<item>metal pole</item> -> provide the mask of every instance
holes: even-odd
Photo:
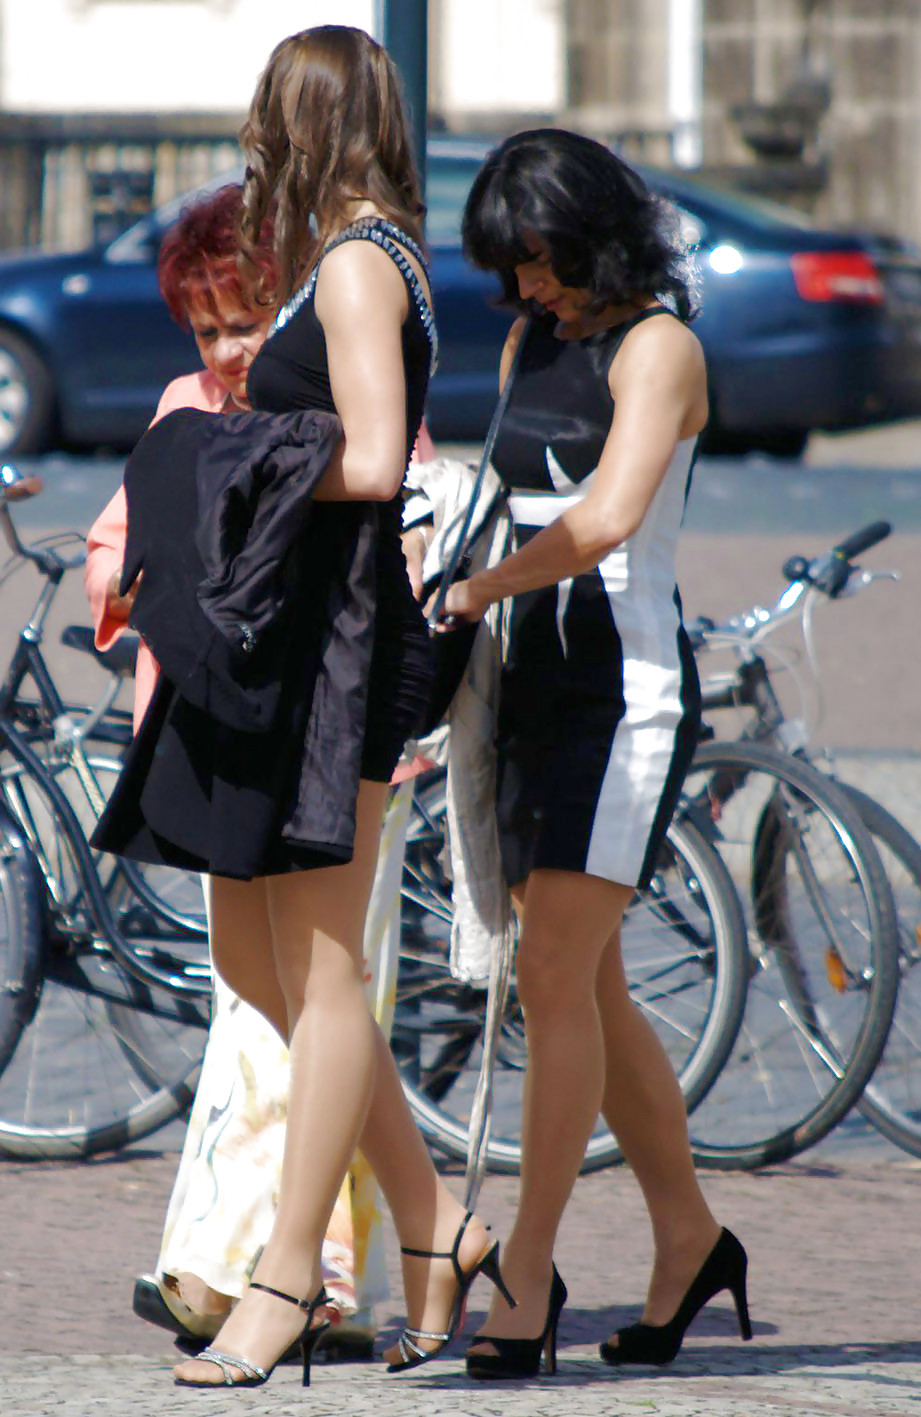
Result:
[[[703,48],[703,0],[669,0],[668,99],[669,118],[673,133],[671,157],[678,168],[692,168],[700,166],[702,161]]]
[[[412,141],[419,171],[423,197],[425,193],[425,163],[427,116],[428,0],[380,0],[381,18],[381,40],[399,69],[409,110]]]

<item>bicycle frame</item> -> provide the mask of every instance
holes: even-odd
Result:
[[[156,963],[158,952],[154,946],[148,950],[152,964],[123,936],[107,898],[83,828],[67,796],[30,743],[30,736],[46,737],[53,732],[76,775],[94,812],[99,816],[106,801],[81,744],[88,726],[102,738],[106,735],[99,722],[113,703],[119,685],[115,682],[97,708],[77,730],[45,664],[41,648],[47,616],[68,565],[47,554],[40,564],[46,580],[26,627],[21,632],[0,692],[0,742],[39,788],[71,852],[90,919],[92,943],[95,948],[108,947],[124,969],[139,981],[168,988],[173,992],[205,997],[210,993],[210,969],[207,965],[189,964],[170,956],[165,970]],[[33,850],[50,896],[57,906],[63,904],[61,891],[28,813],[18,812],[14,802],[8,801]],[[25,680],[30,677],[38,692],[39,733],[31,735],[16,725],[18,697]],[[4,521],[10,516],[3,505]]]

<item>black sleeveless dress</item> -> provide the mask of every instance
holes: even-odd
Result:
[[[675,551],[697,443],[694,437],[680,442],[640,528],[590,572],[514,598],[501,688],[498,741],[498,821],[505,873],[512,886],[538,868],[584,872],[627,885],[647,885],[693,753],[699,726],[699,685],[675,584]],[[494,447],[493,464],[511,494],[508,505],[519,547],[587,495],[615,412],[607,378],[616,351],[633,325],[654,316],[675,318],[659,305],[624,323],[581,340],[559,340],[553,317],[533,319],[525,337],[515,381]]]
[[[402,495],[379,505],[377,609],[362,776],[371,781],[389,782],[407,739],[417,732],[427,705],[432,669],[430,642],[422,613],[412,594],[400,542]],[[336,412],[331,390],[324,332],[313,306],[319,262],[305,285],[279,313],[269,337],[253,361],[248,378],[248,396],[252,408],[278,413],[314,409]],[[423,291],[400,247],[406,247],[425,269],[424,255],[413,240],[390,222],[369,217],[348,227],[326,250],[347,240],[372,240],[392,258],[407,283],[410,309],[402,332],[406,393],[407,465],[421,425],[429,377],[437,352],[433,318]],[[329,515],[328,506],[317,505],[313,515]]]

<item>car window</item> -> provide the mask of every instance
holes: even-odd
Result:
[[[465,200],[483,158],[479,153],[459,156],[451,153],[440,153],[436,151],[428,157],[426,198],[428,210],[426,236],[429,244],[455,246],[460,245],[460,223]],[[183,205],[196,195],[215,190],[229,183],[242,181],[243,169],[238,169],[218,175],[192,193],[186,192],[137,222],[113,241],[106,250],[106,260],[119,263],[155,260],[164,232],[177,217]]]
[[[805,230],[816,230],[816,223],[809,215],[797,209],[751,194],[712,184],[676,183],[671,191],[668,174],[658,174],[653,184],[658,192],[677,205],[684,204],[691,210],[700,207],[714,216],[743,224],[747,227],[794,228]]]
[[[444,161],[433,157],[429,163],[427,175],[426,198],[428,209],[426,232],[427,241],[432,245],[459,245],[461,220],[464,204],[480,164],[477,160]]]

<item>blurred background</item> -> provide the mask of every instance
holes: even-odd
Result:
[[[241,176],[236,136],[259,72],[275,42],[295,29],[330,21],[363,26],[387,43],[402,68],[425,176],[442,360],[431,390],[429,421],[439,439],[477,439],[487,426],[507,316],[489,305],[495,287],[462,262],[459,218],[472,177],[488,148],[509,131],[547,123],[575,127],[611,144],[672,206],[702,309],[698,329],[709,361],[712,416],[704,447],[711,454],[800,456],[810,436],[921,416],[921,89],[921,4],[906,0],[335,0],[0,0],[0,454],[23,455],[58,448],[127,447],[144,430],[165,382],[197,364],[190,339],[169,321],[155,282],[159,241],[187,193]]]
[[[431,0],[425,8],[405,0],[230,0],[0,0],[0,246],[67,250],[112,236],[135,217],[234,163],[236,134],[259,70],[274,42],[294,30],[333,20],[382,33],[385,9],[415,25],[426,8],[430,125],[454,132],[502,133],[543,122],[560,122],[614,142],[629,157],[690,169],[792,202],[827,224],[856,223],[910,238],[921,238],[921,84],[921,7],[913,0]]]
[[[824,741],[862,751],[917,750],[917,614],[921,577],[921,195],[921,5],[917,0],[0,0],[0,454],[42,474],[46,492],[17,513],[24,532],[87,527],[121,480],[125,452],[144,429],[168,380],[199,367],[192,339],[170,320],[156,284],[159,241],[190,192],[242,176],[236,137],[259,72],[276,42],[295,30],[326,21],[360,25],[388,44],[402,69],[427,182],[428,234],[442,353],[427,411],[439,448],[475,458],[495,400],[498,356],[510,316],[490,303],[495,287],[462,260],[458,222],[469,185],[489,146],[515,129],[550,123],[579,128],[614,146],[669,204],[702,308],[695,325],[707,354],[712,417],[694,479],[680,569],[687,611],[722,616],[778,594],[781,562],[792,552],[815,554],[841,533],[885,516],[896,528],[889,562],[902,568],[906,585],[866,597],[823,621],[821,659],[828,672]],[[31,584],[12,584],[0,626],[3,647],[27,610]],[[76,576],[65,614],[87,617]]]

